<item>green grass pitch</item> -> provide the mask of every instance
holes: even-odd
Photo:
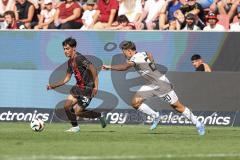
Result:
[[[71,126],[67,123],[58,123],[46,124],[45,130],[42,132],[33,132],[30,128],[29,123],[8,123],[0,123],[0,160],[57,160],[100,160],[110,159],[121,160],[134,159],[140,160],[166,159],[171,160],[175,159],[188,160],[198,160],[203,159],[216,160],[233,160],[240,159],[240,128],[236,127],[206,127],[206,136],[199,136],[196,131],[195,127],[191,126],[159,126],[155,131],[150,131],[148,125],[108,125],[107,128],[103,129],[98,124],[88,124],[80,125],[82,131],[78,133],[67,133],[63,132]]]

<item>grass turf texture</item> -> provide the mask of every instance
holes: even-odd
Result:
[[[194,126],[159,126],[156,130],[150,131],[148,125],[108,125],[107,128],[103,129],[99,125],[91,124],[80,125],[81,129],[80,133],[67,133],[63,132],[71,126],[66,123],[60,123],[46,124],[44,132],[33,132],[30,128],[29,123],[0,123],[0,159],[12,160],[49,159],[79,160],[86,159],[172,159],[182,159],[187,160],[194,159],[198,160],[199,159],[220,159],[232,159],[230,160],[240,159],[240,128],[234,127],[207,127],[206,134],[205,136],[199,136]]]

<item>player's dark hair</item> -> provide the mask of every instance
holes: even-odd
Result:
[[[77,43],[75,39],[71,37],[70,37],[66,39],[62,42],[62,46],[69,45],[71,47],[76,47],[77,45]]]
[[[10,15],[12,19],[13,17],[15,20],[15,13],[12,11],[7,11],[5,12],[4,13],[4,18],[6,15]]]
[[[195,54],[191,57],[191,61],[197,60],[201,59],[201,56],[197,54]]]
[[[119,46],[120,49],[125,50],[129,49],[135,51],[136,49],[136,47],[134,43],[130,41],[122,41]]]

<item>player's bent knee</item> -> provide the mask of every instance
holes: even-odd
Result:
[[[132,106],[134,109],[138,109],[140,105],[139,102],[134,101],[133,103],[132,101]]]
[[[132,107],[136,109],[138,109],[140,105],[141,105],[143,101],[142,97],[137,96],[133,98],[132,103]]]
[[[64,105],[64,109],[70,109],[72,106],[72,101],[70,100],[66,100],[65,104]]]

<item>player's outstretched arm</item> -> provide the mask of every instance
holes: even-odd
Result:
[[[103,65],[102,68],[102,70],[110,70],[121,71],[125,71],[132,67],[134,67],[135,63],[133,62],[127,62],[127,63],[110,66],[108,65]]]
[[[71,73],[67,73],[64,79],[61,81],[55,84],[48,84],[47,86],[47,90],[49,90],[54,89],[63,85],[67,83],[71,78]]]

